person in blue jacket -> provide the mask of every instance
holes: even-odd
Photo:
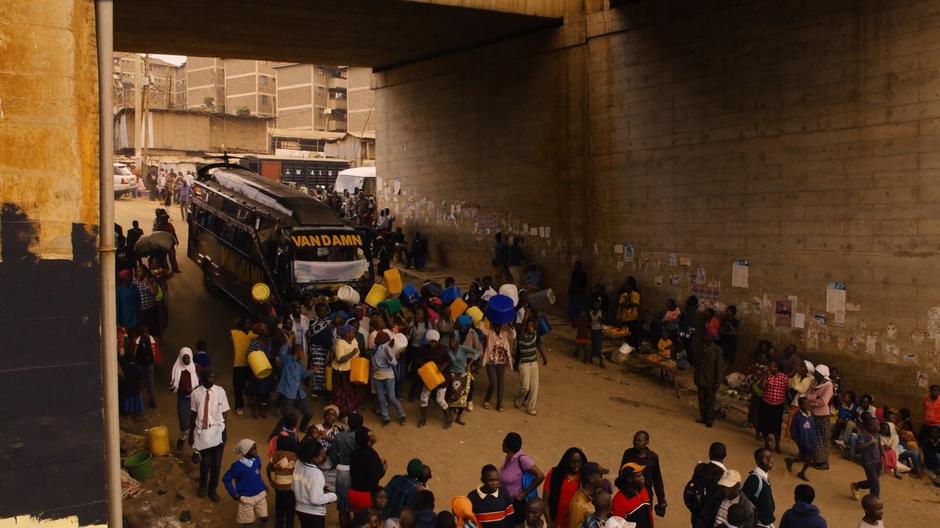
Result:
[[[824,518],[822,517],[818,508],[812,504],[815,498],[815,492],[813,488],[806,484],[799,484],[794,491],[794,506],[786,512],[784,514],[781,521],[780,528],[827,528],[827,524]]]
[[[264,526],[268,519],[266,492],[267,488],[262,477],[262,462],[257,453],[257,447],[255,441],[248,439],[244,439],[236,443],[235,452],[240,458],[235,461],[223,477],[223,483],[226,490],[231,497],[238,502],[237,522],[242,525],[250,526],[254,524],[257,519]]]
[[[806,475],[806,471],[813,461],[814,454],[816,443],[816,433],[815,422],[809,410],[809,405],[808,400],[804,397],[798,398],[798,410],[795,414],[790,426],[790,434],[792,438],[797,445],[799,453],[797,458],[787,457],[785,460],[787,471],[790,472],[794,463],[798,461],[803,461],[803,466],[796,476],[800,479],[808,482]]]

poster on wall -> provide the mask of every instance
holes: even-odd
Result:
[[[623,252],[624,256],[624,262],[628,263],[633,262],[635,254],[635,249],[632,241],[628,241],[624,246]]]
[[[792,301],[788,300],[775,300],[775,312],[774,323],[777,328],[792,328]]]
[[[926,372],[917,371],[917,382],[918,386],[922,389],[927,389],[929,384],[929,378]]]
[[[838,282],[831,282],[827,284],[826,311],[828,313],[846,312],[846,304],[847,288],[845,284]]]
[[[793,328],[800,329],[805,328],[805,313],[794,313],[793,316]]]
[[[748,288],[748,273],[749,269],[747,260],[735,260],[732,264],[732,282],[731,286],[734,288]]]

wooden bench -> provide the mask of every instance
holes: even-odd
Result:
[[[650,355],[638,354],[634,352],[629,355],[623,365],[625,369],[630,369],[634,371],[653,371],[673,384],[675,394],[676,398],[680,398],[680,390],[687,387],[680,386],[679,378],[692,378],[693,369],[679,370],[674,362],[660,362],[650,359]]]

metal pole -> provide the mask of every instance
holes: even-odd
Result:
[[[101,274],[101,285],[100,296],[102,305],[101,324],[106,468],[108,487],[108,527],[122,527],[122,502],[119,419],[118,410],[118,356],[115,285],[115,252],[113,166],[113,110],[112,106],[113,62],[113,0],[96,0],[97,45],[99,92],[99,245],[99,262]]]

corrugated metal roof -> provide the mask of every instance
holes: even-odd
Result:
[[[306,139],[317,140],[336,141],[343,138],[346,134],[345,132],[331,132],[321,131],[297,130],[278,128],[274,128],[272,132],[272,137]]]

